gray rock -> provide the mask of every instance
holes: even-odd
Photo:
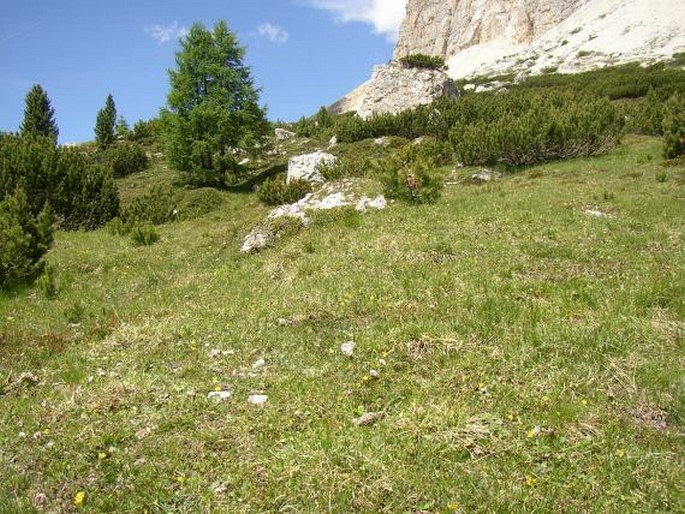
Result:
[[[352,341],[347,341],[341,345],[340,350],[342,354],[349,357],[353,356],[356,343]]]
[[[248,397],[248,403],[252,404],[253,405],[263,405],[268,401],[268,397],[267,395],[259,394],[253,394]]]
[[[501,173],[494,170],[484,169],[474,174],[471,177],[472,180],[476,182],[489,182],[498,179],[502,177]]]
[[[229,391],[213,391],[209,393],[208,392],[207,398],[210,399],[218,401],[224,401],[228,400],[232,397],[232,393]]]
[[[282,128],[276,128],[275,131],[275,135],[278,140],[281,141],[287,140],[292,138],[296,136],[296,134],[295,133]]]
[[[384,196],[381,195],[373,199],[364,196],[358,200],[355,209],[359,212],[364,212],[369,208],[373,209],[382,210],[387,207],[387,201]]]
[[[332,106],[330,110],[335,113],[354,111],[362,118],[367,118],[376,113],[384,113],[395,114],[407,109],[431,103],[435,98],[442,96],[457,96],[458,93],[452,81],[444,71],[440,70],[406,67],[398,61],[393,61],[388,64],[376,66],[371,79]]]
[[[258,251],[267,247],[271,240],[272,236],[271,232],[261,228],[257,228],[247,235],[244,240],[240,250],[243,253],[252,253]]]
[[[600,218],[607,218],[611,216],[609,214],[598,210],[592,209],[587,209],[586,211],[585,209],[585,214],[591,217]]]
[[[319,171],[321,166],[332,166],[338,161],[334,155],[319,151],[311,153],[292,157],[288,163],[286,182],[289,183],[293,180],[306,180],[312,183],[322,183],[326,181]]]

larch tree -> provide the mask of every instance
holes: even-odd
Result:
[[[241,47],[236,36],[229,29],[225,21],[219,21],[211,31],[198,23],[194,24],[185,38],[181,42],[181,48],[176,54],[176,68],[169,71],[170,89],[168,96],[168,108],[162,112],[167,155],[171,164],[183,172],[190,184],[220,187],[234,181],[238,168],[232,154],[233,149],[254,147],[267,132],[268,126],[264,109],[259,106],[259,93],[254,84],[249,67],[244,64],[245,49]]]

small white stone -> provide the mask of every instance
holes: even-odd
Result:
[[[376,370],[372,369],[369,373],[369,376],[374,379],[379,379],[380,377],[380,373]]]
[[[18,380],[20,383],[25,383],[31,385],[36,385],[39,381],[37,377],[34,374],[30,372],[25,372],[20,375],[20,376]]]
[[[232,396],[232,393],[229,391],[213,391],[209,393],[208,392],[207,398],[216,400],[223,401],[229,400]]]
[[[23,439],[24,438],[26,437],[26,433],[22,431],[20,433],[19,431],[18,437]]]
[[[355,342],[351,341],[347,341],[341,345],[340,350],[343,354],[349,357],[353,355],[356,344]]]
[[[605,218],[610,216],[608,214],[598,210],[592,209],[588,209],[584,212],[589,216],[599,218]]]
[[[265,360],[262,358],[260,358],[252,364],[252,369],[254,369],[254,370],[263,368],[266,364]]]
[[[266,395],[257,394],[253,395],[248,396],[248,403],[255,405],[263,405],[267,402],[268,398],[268,396]]]
[[[381,358],[379,360],[379,364],[382,366],[386,366],[386,364],[387,364],[385,359]]]

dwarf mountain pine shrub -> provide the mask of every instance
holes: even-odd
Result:
[[[23,280],[35,277],[42,267],[41,258],[47,251],[52,243],[53,237],[52,218],[49,207],[45,206],[36,217],[31,214],[26,193],[21,189],[17,189],[14,194],[4,197],[0,202],[0,288],[5,288]]]
[[[443,177],[435,170],[436,165],[434,160],[417,150],[416,146],[409,145],[382,161],[379,165],[380,178],[384,188],[384,193],[388,198],[402,200],[414,204],[435,203],[439,198],[444,185]]]
[[[0,200],[13,194],[19,188],[25,190],[28,209],[33,216],[37,217],[46,204],[49,205],[56,222],[60,228],[69,230],[78,229],[91,229],[101,226],[119,213],[119,203],[118,192],[110,171],[92,162],[75,150],[55,146],[52,138],[24,138],[11,135],[0,135]]]
[[[663,123],[664,141],[664,158],[671,159],[685,154],[685,101],[680,97],[675,95],[670,98],[665,107],[666,113]]]
[[[131,230],[130,235],[131,240],[135,246],[149,246],[161,239],[159,234],[151,223],[141,223],[139,224],[134,224]]]
[[[171,221],[175,218],[177,211],[177,200],[171,187],[167,185],[163,185],[154,188],[145,194],[137,198],[127,207],[122,211],[121,220],[124,226],[123,232],[125,233],[131,230],[135,225],[147,224],[159,225]]]
[[[280,177],[271,177],[263,182],[258,191],[258,197],[264,204],[274,206],[288,204],[296,202],[312,191],[311,184],[305,180],[294,180],[287,183]]]
[[[428,69],[441,70],[447,69],[447,67],[444,58],[437,56],[431,56],[424,54],[416,53],[418,54],[410,54],[399,59],[400,63],[407,67]]]
[[[137,172],[143,171],[149,167],[149,159],[143,147],[137,143],[125,141],[120,141],[112,145],[102,152],[98,160],[105,166],[112,170],[115,177],[122,177]]]
[[[500,163],[511,166],[520,166],[598,153],[614,146],[619,140],[623,131],[624,120],[610,100],[562,92],[544,94],[512,93],[500,96],[503,102],[500,111],[470,124],[456,125],[450,132],[450,140],[460,160],[467,164],[495,164]]]

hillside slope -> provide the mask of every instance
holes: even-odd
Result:
[[[417,207],[396,203],[383,211],[363,216],[347,210],[329,212],[307,229],[284,236],[274,247],[250,257],[238,253],[242,237],[269,211],[251,194],[221,193],[222,203],[201,217],[160,225],[161,241],[142,248],[109,231],[60,233],[48,256],[57,288],[49,296],[39,283],[0,296],[0,512],[481,512],[485,511],[682,512],[683,426],[685,415],[682,347],[685,327],[685,167],[681,161],[665,165],[657,138],[634,137],[607,155],[533,167],[485,185],[474,185],[469,178],[475,169],[445,169],[450,183],[438,204]],[[118,181],[126,203],[153,183],[172,183],[177,176],[160,161],[153,170]],[[341,353],[342,343],[356,342],[352,356]],[[263,406],[247,402],[255,394],[267,396]],[[225,402],[207,397],[218,392],[231,393]]]

